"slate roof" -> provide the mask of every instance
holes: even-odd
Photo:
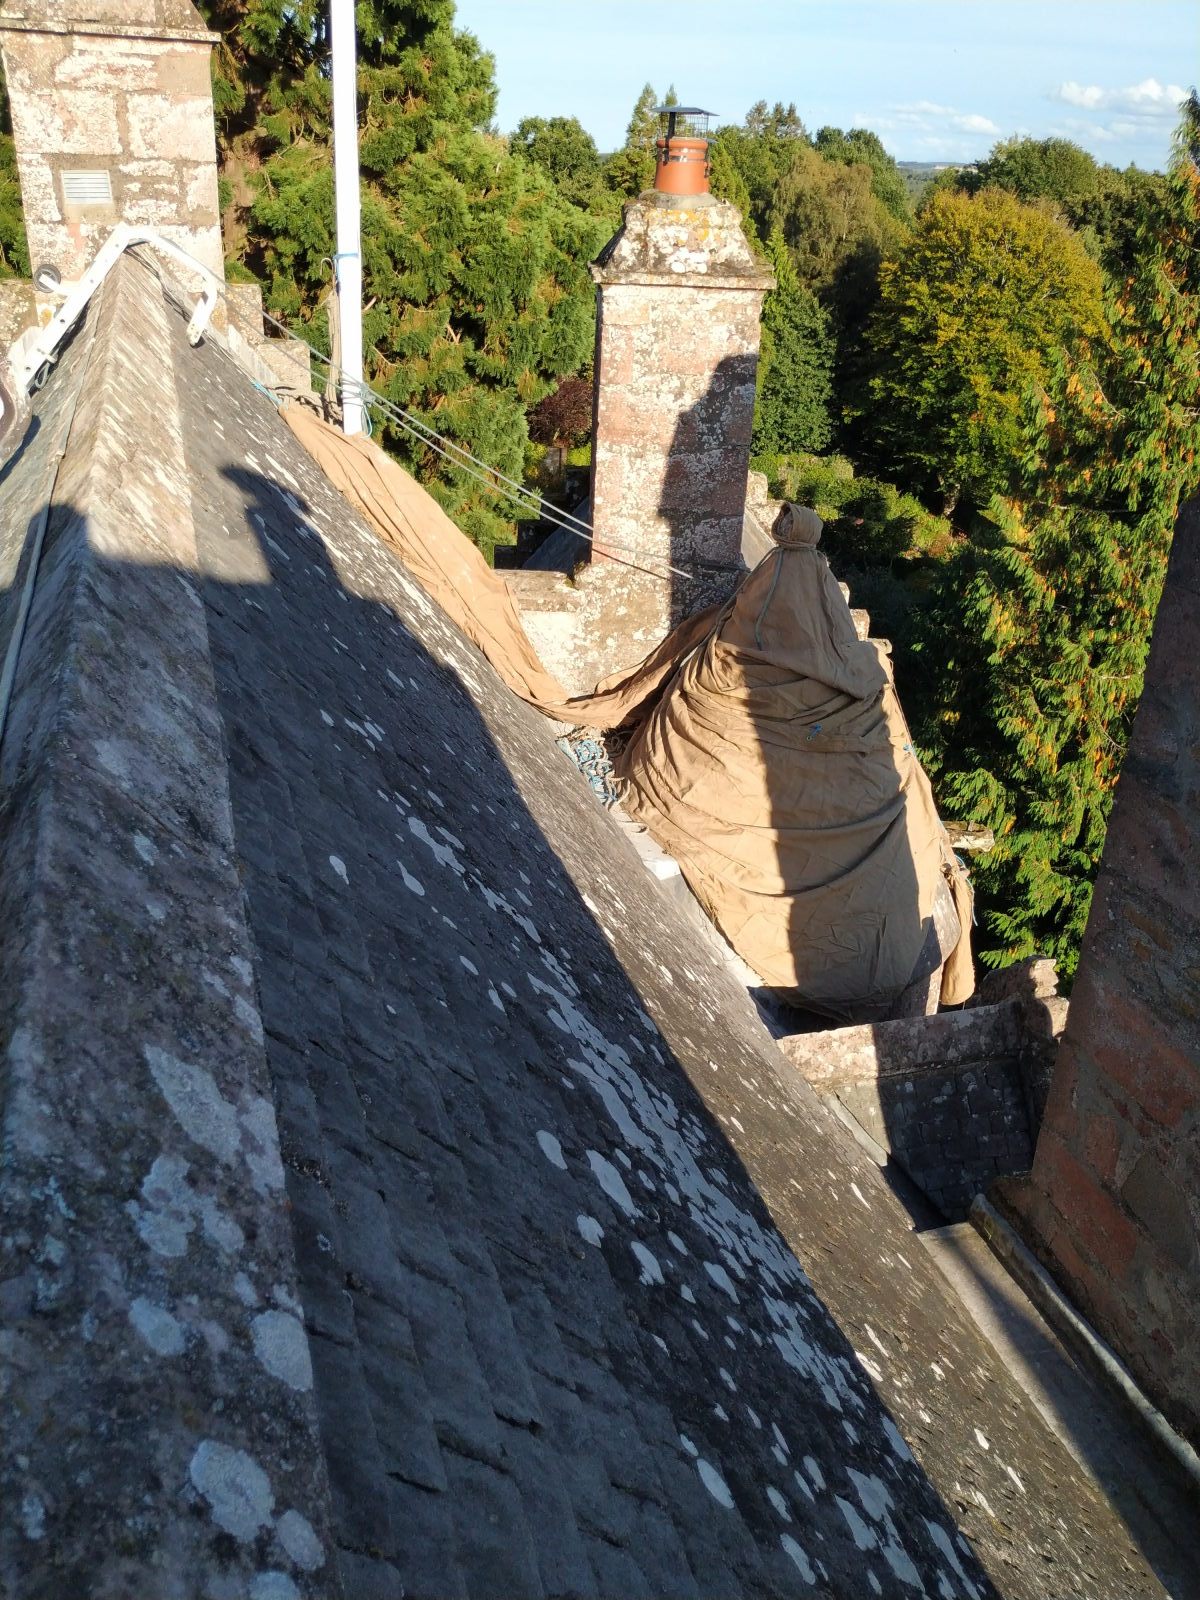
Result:
[[[708,946],[696,943],[537,716],[517,701],[335,493],[214,337],[192,351],[175,301],[141,260],[123,259],[39,400],[35,425],[0,483],[9,619],[40,506],[54,502],[0,765],[5,846],[0,876],[4,1040],[3,1433],[0,1587],[11,1596],[644,1596],[1142,1596],[1162,1592],[1121,1529],[952,1298],[878,1175],[777,1053],[745,995]]]

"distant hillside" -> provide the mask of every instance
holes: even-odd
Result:
[[[910,201],[915,205],[931,180],[942,171],[972,169],[975,163],[949,162],[926,162],[898,160],[896,164],[903,178]]]

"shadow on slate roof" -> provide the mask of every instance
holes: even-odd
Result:
[[[0,1587],[12,1596],[627,1596],[813,1595],[1129,1599],[1161,1592],[1119,1527],[951,1297],[880,1178],[776,1053],[745,995],[708,949],[689,945],[667,903],[537,716],[517,701],[348,509],[215,340],[189,350],[181,314],[144,263],[128,256],[110,278],[39,402],[38,417],[4,481],[5,616],[76,400],[1,762],[6,847],[0,882],[6,1040],[3,1503]]]

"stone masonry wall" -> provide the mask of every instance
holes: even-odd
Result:
[[[125,7],[123,17],[145,11],[146,21],[24,19],[0,9],[0,42],[9,92],[23,204],[32,263],[55,265],[65,281],[79,277],[118,221],[154,228],[223,276],[210,70],[211,36],[192,6],[180,3],[166,22],[153,20],[153,7]],[[76,205],[64,195],[63,175],[73,171],[109,174],[112,204]]]
[[[599,315],[593,510],[598,549],[607,540],[618,554],[636,553],[650,564],[739,561],[759,342],[760,290],[611,284],[602,289]]]
[[[789,1036],[779,1040],[781,1050],[826,1100],[836,1100],[952,1221],[964,1219],[974,1198],[1000,1177],[1027,1171],[1032,1160],[1038,1115],[1036,1084],[1041,1058],[1053,1035],[1057,1012],[1047,1002],[1010,1000],[960,1011]]]
[[[1017,1220],[1044,1261],[1175,1426],[1200,1445],[1200,995],[1200,533],[1200,503],[1192,502],[1180,515],[1131,745],[1120,780],[1066,1028],[1030,1183],[1011,1199]]]

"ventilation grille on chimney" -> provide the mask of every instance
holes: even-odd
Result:
[[[110,174],[104,170],[71,170],[62,172],[61,176],[64,206],[69,212],[96,207],[111,207],[113,203],[113,193]]]

